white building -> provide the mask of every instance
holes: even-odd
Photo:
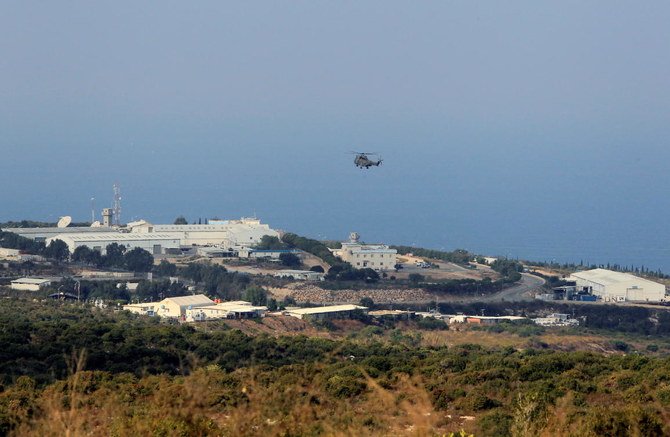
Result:
[[[255,245],[261,242],[262,237],[266,235],[279,237],[279,233],[257,219],[253,218],[243,218],[239,220],[223,220],[211,221],[207,224],[187,224],[181,225],[159,224],[155,225],[145,221],[129,223],[128,228],[134,234],[152,234],[156,233],[178,235],[182,246],[216,246],[226,249],[242,246],[247,247]]]
[[[74,234],[91,233],[95,234],[102,233],[115,232],[114,228],[108,227],[67,227],[63,228],[53,227],[39,227],[35,228],[4,228],[3,231],[14,233],[26,238],[40,242],[44,242],[48,239],[57,235],[68,234]]]
[[[250,302],[242,301],[233,301],[229,302],[224,302],[206,306],[187,308],[185,312],[185,321],[201,321],[226,318],[227,319],[261,318],[265,316],[268,307],[262,306],[253,306]]]
[[[569,314],[554,313],[542,318],[536,318],[532,319],[533,322],[541,326],[579,326],[579,320],[570,318]]]
[[[163,254],[169,249],[180,250],[180,235],[175,233],[158,233],[144,234],[113,232],[108,233],[79,233],[61,234],[51,237],[46,240],[47,245],[56,240],[61,240],[66,243],[71,253],[75,251],[77,247],[86,246],[93,250],[97,250],[104,254],[108,245],[115,243],[126,247],[127,251],[136,248],[140,248],[145,250],[154,255]]]
[[[283,278],[292,278],[296,280],[319,281],[324,280],[324,273],[316,272],[308,270],[280,270],[273,275],[274,277]]]
[[[203,294],[195,295],[166,298],[159,302],[153,302],[124,305],[123,309],[138,314],[153,316],[157,316],[169,318],[176,318],[184,320],[186,315],[186,311],[192,309],[213,306],[217,304]]]
[[[31,277],[27,277],[25,278],[21,278],[11,281],[10,288],[15,290],[34,291],[38,291],[43,288],[49,287],[53,282],[58,282],[63,278],[53,278]]]
[[[166,249],[177,249],[181,246],[217,246],[227,250],[240,247],[250,247],[260,243],[264,235],[279,237],[279,233],[255,218],[244,218],[237,220],[221,220],[211,221],[207,224],[180,225],[166,224],[153,224],[143,220],[128,223],[127,227],[71,227],[59,228],[55,227],[33,228],[8,228],[2,230],[48,244],[55,239],[60,239],[67,243],[71,253],[77,247],[85,245],[93,249],[98,249],[103,253],[106,246],[112,243],[122,244],[128,248],[140,247],[154,254],[164,254]]]
[[[255,249],[247,247],[238,247],[234,249],[237,254],[239,258],[255,259],[280,260],[280,255],[290,253],[300,257],[301,251],[296,249]]]
[[[356,268],[370,268],[377,271],[393,270],[397,262],[397,250],[391,249],[386,245],[380,244],[364,244],[359,242],[360,235],[353,231],[350,235],[350,241],[342,244],[342,248],[333,250],[333,254]]]
[[[576,281],[577,289],[587,291],[596,296],[600,296],[605,302],[632,301],[665,301],[665,286],[659,283],[638,277],[631,274],[602,269],[591,270],[573,273],[567,280]]]

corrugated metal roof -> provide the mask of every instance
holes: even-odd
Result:
[[[158,240],[180,240],[180,235],[165,233],[100,233],[96,234],[65,234],[52,237],[54,239],[60,239],[64,240],[69,239],[76,242],[87,241],[135,241]]]
[[[91,233],[110,232],[114,229],[110,227],[68,227],[64,228],[50,227],[44,227],[40,228],[3,228],[3,231],[19,234],[28,234],[59,233]]]
[[[625,282],[645,282],[660,285],[660,284],[628,273],[618,272],[605,269],[593,269],[574,273],[570,276],[603,285],[610,285]]]
[[[164,299],[161,303],[166,302],[171,302],[180,306],[200,305],[205,306],[211,305],[215,305],[215,303],[205,295],[200,294],[198,295],[184,296],[176,297],[172,297]]]

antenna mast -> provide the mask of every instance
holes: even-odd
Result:
[[[95,216],[95,198],[93,197],[91,197],[91,224],[92,224],[96,221]]]
[[[121,223],[121,194],[119,185],[116,182],[113,186],[114,197],[113,208],[113,213],[114,223],[119,227]]]

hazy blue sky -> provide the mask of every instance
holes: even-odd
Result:
[[[663,1],[371,2],[74,1],[39,2],[4,0],[0,6],[0,221],[22,218],[52,220],[67,213],[82,221],[90,218],[90,197],[96,197],[98,208],[110,205],[113,181],[122,184],[124,219],[142,218],[165,223],[182,213],[192,220],[199,217],[257,215],[273,226],[313,236],[345,238],[350,230],[359,230],[364,239],[452,249],[459,246],[486,253],[545,259],[631,263],[670,270],[670,238],[668,231],[670,98],[670,3]],[[347,150],[377,150],[386,158],[383,167],[364,171],[354,168]]]

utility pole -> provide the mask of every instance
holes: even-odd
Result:
[[[120,187],[117,182],[113,186],[114,197],[113,208],[113,215],[114,223],[119,227],[121,223],[121,194]]]

